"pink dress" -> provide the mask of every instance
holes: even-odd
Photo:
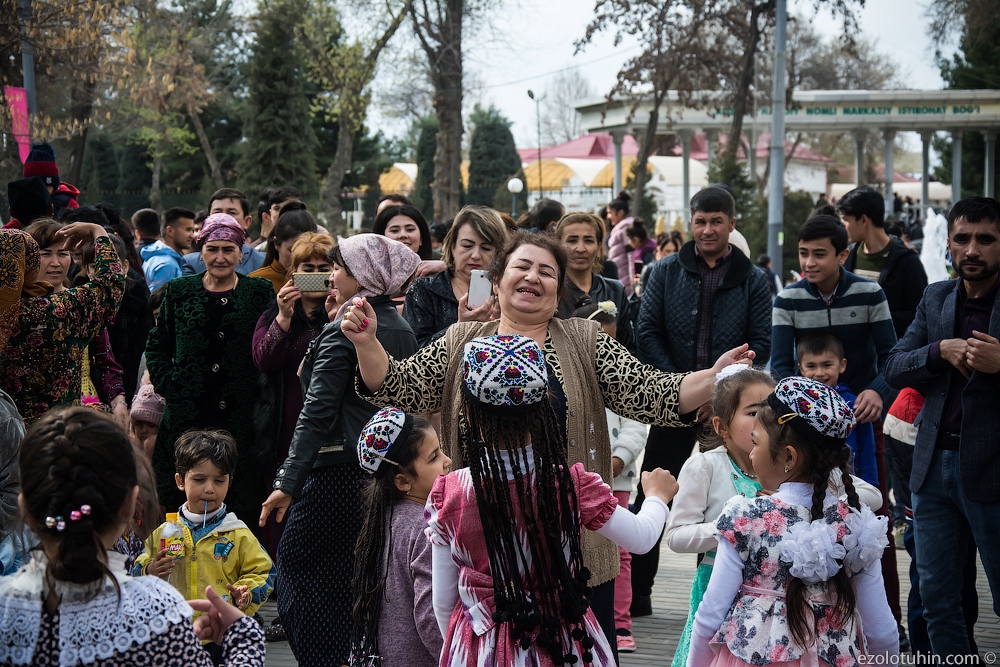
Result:
[[[452,614],[445,637],[440,663],[441,667],[473,666],[480,667],[551,667],[553,663],[547,650],[538,648],[532,642],[526,650],[512,640],[506,623],[496,625],[491,616],[495,609],[492,576],[476,499],[469,470],[461,469],[438,478],[427,501],[428,537],[432,544],[449,547],[454,561],[459,567],[459,600]],[[578,498],[581,526],[595,532],[609,520],[618,504],[610,489],[597,474],[587,472],[581,462],[570,467]],[[588,609],[584,621],[587,633],[594,640],[592,667],[611,667],[615,665],[611,648],[592,612]],[[524,583],[535,578],[534,570],[521,573]],[[580,656],[584,651],[579,642],[574,642],[573,655]],[[516,499],[516,492],[511,481],[511,496]]]

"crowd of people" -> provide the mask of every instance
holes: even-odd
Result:
[[[900,654],[976,655],[976,551],[994,589],[1000,577],[991,522],[1000,474],[995,406],[1000,357],[1000,202],[980,196],[959,201],[948,214],[949,251],[956,278],[929,286],[917,253],[886,230],[883,195],[865,186],[815,210],[797,231],[801,279],[785,286],[736,231],[736,202],[726,185],[711,185],[692,196],[689,239],[676,230],[653,236],[622,193],[595,215],[543,199],[518,222],[488,207],[466,206],[450,222],[432,224],[402,195],[383,196],[371,231],[335,239],[317,221],[296,189],[285,184],[262,193],[255,209],[238,189],[218,189],[202,211],[142,209],[127,219],[110,205],[80,206],[60,181],[51,148],[36,146],[22,179],[8,184],[11,220],[0,233],[0,618],[0,664],[263,664],[265,641],[287,641],[300,665],[616,665],[619,653],[637,650],[631,618],[650,614],[661,547],[698,555],[687,618],[672,665],[861,665]],[[896,559],[896,536],[911,558],[909,598],[903,615]],[[271,597],[279,616],[265,629],[256,612]],[[485,279],[490,292],[481,303],[472,295]]]

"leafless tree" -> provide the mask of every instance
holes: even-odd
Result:
[[[541,129],[543,142],[552,145],[563,143],[577,138],[583,133],[580,123],[580,116],[575,107],[580,101],[594,95],[593,88],[588,80],[576,68],[560,72],[552,79],[545,92],[545,97],[541,105]]]

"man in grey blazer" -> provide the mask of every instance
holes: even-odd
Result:
[[[935,655],[967,655],[972,653],[961,607],[962,572],[970,537],[976,539],[994,599],[994,611],[1000,616],[1000,434],[1000,232],[1000,201],[976,196],[956,202],[948,217],[949,249],[958,279],[932,284],[925,291],[912,324],[890,354],[884,378],[895,388],[914,387],[926,396],[914,450],[910,484],[914,517],[917,565],[927,630]]]

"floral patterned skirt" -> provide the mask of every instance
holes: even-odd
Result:
[[[827,661],[817,657],[815,653],[810,653],[797,660],[792,661],[772,662],[768,663],[768,667],[836,667],[830,665]],[[727,646],[723,644],[710,666],[711,667],[752,667],[751,664],[731,654]]]

